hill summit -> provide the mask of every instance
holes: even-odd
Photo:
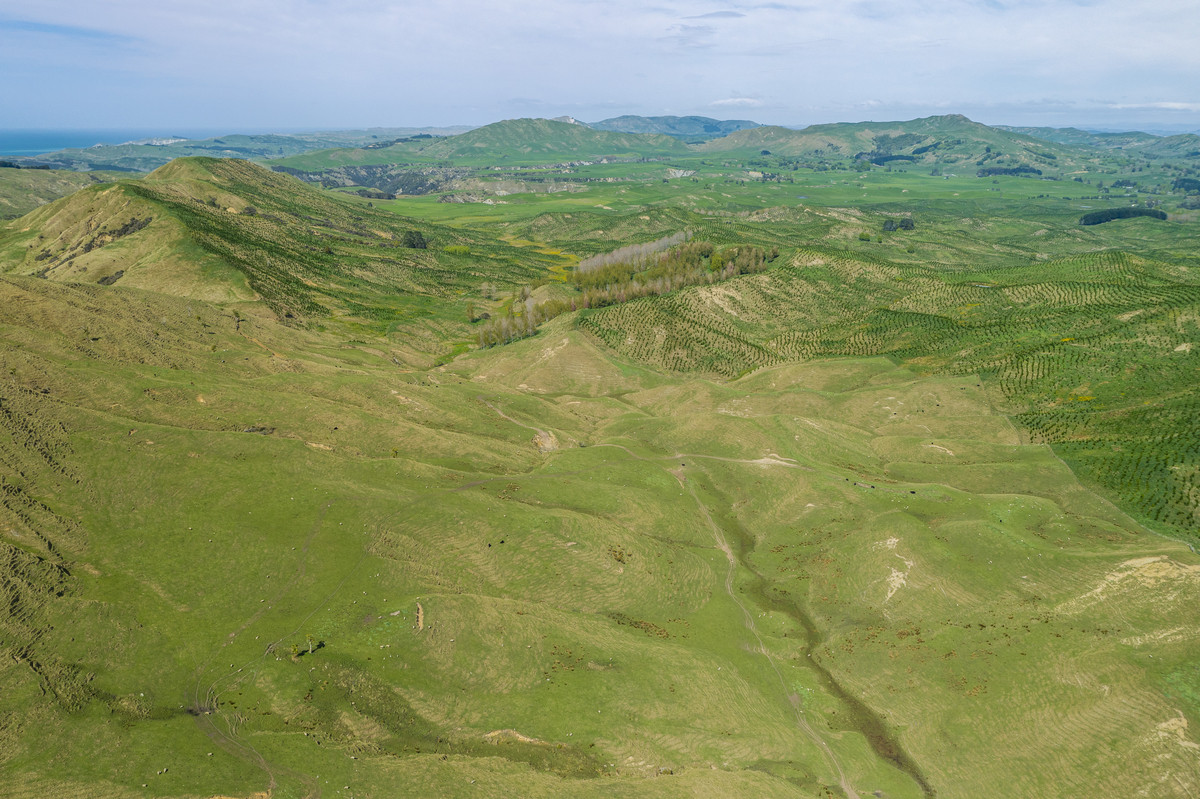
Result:
[[[1024,166],[1032,170],[1050,165],[1059,166],[1076,163],[1088,157],[1075,148],[978,123],[958,113],[904,121],[820,124],[798,130],[777,126],[766,126],[737,131],[727,136],[704,143],[697,148],[704,152],[754,154],[763,151],[782,156],[851,157],[880,165],[895,161],[965,165],[973,161],[979,168],[1014,169]]]
[[[620,132],[660,134],[689,139],[718,138],[740,130],[760,127],[759,123],[748,120],[719,120],[702,116],[654,116],[650,117],[625,115],[589,124],[593,129]]]
[[[549,160],[567,161],[678,155],[689,152],[686,146],[670,136],[650,133],[627,133],[599,130],[573,123],[546,119],[522,118],[494,123],[456,136],[441,140],[425,149],[422,155],[451,159],[471,158],[483,155],[499,163],[533,159],[542,162]]]
[[[191,157],[174,160],[143,178],[90,187],[43,207],[0,230],[0,260],[9,274],[38,276],[52,281],[115,284],[173,295],[222,302],[254,300],[263,303],[279,317],[287,319],[347,312],[374,317],[382,306],[396,309],[412,296],[445,296],[473,277],[443,268],[440,261],[451,257],[427,247],[431,240],[443,245],[461,244],[464,236],[427,223],[416,223],[388,212],[350,204],[306,184],[247,161]]]

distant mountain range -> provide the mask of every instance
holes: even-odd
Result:
[[[698,116],[622,116],[587,124],[571,118],[506,120],[475,128],[384,129],[291,135],[234,135],[204,140],[186,140],[163,144],[129,144],[93,147],[5,161],[9,166],[36,166],[82,171],[106,169],[146,173],[180,156],[201,155],[263,161],[294,171],[310,173],[347,168],[468,166],[478,162],[524,166],[605,160],[660,159],[692,154],[727,153],[748,156],[767,154],[813,161],[849,159],[883,165],[899,162],[935,164],[985,170],[1057,171],[1105,156],[1189,159],[1200,156],[1200,136],[1189,134],[1161,136],[1140,132],[1100,133],[1071,128],[988,126],[955,114],[903,121],[821,124],[800,129],[762,125],[749,120],[719,120]]]
[[[995,126],[999,129],[1067,145],[1092,147],[1115,150],[1125,150],[1162,157],[1200,157],[1200,135],[1185,133],[1163,136],[1142,132],[1095,132],[1072,128],[1020,127]]]
[[[628,133],[652,133],[690,139],[709,139],[723,137],[740,130],[760,127],[760,123],[748,120],[718,120],[701,116],[659,116],[649,117],[625,115],[592,123],[586,123],[589,127],[598,130]]]

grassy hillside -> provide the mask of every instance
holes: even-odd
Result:
[[[424,223],[417,224],[365,206],[353,206],[292,179],[243,161],[182,158],[142,179],[91,187],[10,224],[0,238],[0,261],[9,273],[37,275],[52,280],[126,285],[175,295],[222,301],[257,300],[279,318],[298,320],[339,316],[379,328],[423,318],[442,321],[450,314],[426,308],[433,297],[448,305],[485,279],[508,286],[540,277],[546,266],[515,248]],[[431,244],[426,250],[404,246],[404,235],[415,229]],[[445,253],[445,246],[467,247],[467,255]]]
[[[686,153],[686,147],[671,137],[659,134],[620,133],[594,130],[584,126],[542,119],[519,119],[498,122],[437,142],[423,152],[427,155],[456,161],[494,164],[515,163],[551,163],[561,161],[596,160],[604,158],[619,158],[628,159]]]
[[[269,165],[308,171],[318,171],[346,166],[357,166],[429,164],[437,161],[437,157],[423,155],[424,151],[443,137],[430,137],[396,141],[381,147],[326,148],[298,155],[270,160]]]
[[[1003,129],[1063,144],[1122,150],[1129,154],[1156,157],[1174,157],[1193,158],[1200,154],[1200,136],[1193,134],[1181,134],[1170,136],[1158,136],[1142,132],[1130,132],[1124,133],[1083,131],[1075,128],[1005,127]]]
[[[1188,272],[1121,253],[1098,254],[1045,265],[956,273],[816,251],[801,254],[792,266],[708,288],[690,289],[658,302],[629,304],[592,313],[580,325],[620,351],[670,370],[736,375],[756,368],[829,355],[890,355],[938,372],[985,374],[997,405],[1020,420],[1033,440],[1054,444],[1057,452],[1086,476],[1122,499],[1127,508],[1161,530],[1194,539],[1200,513],[1192,467],[1200,457],[1192,347],[1200,332],[1195,323],[1200,306],[1200,287]]]
[[[972,379],[925,378],[880,359],[781,367],[732,383],[669,377],[623,362],[567,329],[421,373],[398,371],[378,345],[362,346],[205,310],[195,320],[181,300],[13,277],[3,281],[6,391],[6,457],[23,475],[6,509],[18,602],[7,606],[5,641],[22,647],[4,671],[4,766],[13,794],[89,792],[116,795],[244,794],[272,786],[276,795],[309,795],[325,782],[362,793],[577,795],[817,795],[970,796],[1052,751],[1054,770],[1020,769],[1025,795],[1081,796],[1100,789],[1136,793],[1169,772],[1189,786],[1199,778],[1185,735],[1191,637],[1177,627],[1200,591],[1195,557],[1183,546],[1148,536],[1081,487],[1046,448],[1025,446]],[[166,339],[145,345],[121,332],[158,313],[180,320]],[[1110,742],[1100,762],[1089,756],[1097,737]],[[1171,584],[1171,603],[1147,586]]]
[[[1127,146],[1141,146],[1149,144],[1159,138],[1151,134],[1140,132],[1114,133],[1087,131],[1075,128],[1028,127],[996,126],[1002,129],[1029,136],[1068,145],[1110,148],[1123,148]]]
[[[0,168],[0,219],[15,219],[45,204],[70,194],[84,187],[113,180],[120,176],[116,173],[96,172],[81,173],[57,170]]]
[[[1081,228],[1080,213],[1166,196],[1079,182],[876,168],[825,170],[732,150],[578,168],[575,191],[516,191],[450,203],[433,194],[377,202],[311,186],[242,161],[181,159],[143,178],[86,188],[9,224],[0,234],[0,772],[7,796],[275,796],[979,797],[1003,790],[1026,797],[1191,796],[1200,791],[1199,559],[1191,545],[1200,519],[1194,354],[1200,299],[1192,220],[1180,194],[1165,221],[1143,218]],[[606,306],[558,314],[529,337],[484,349],[469,345],[483,325],[582,297],[570,273],[610,253]],[[557,158],[577,134],[522,121],[478,133],[477,163]],[[637,299],[620,296],[626,272],[661,282],[671,277],[645,244],[681,233],[712,246],[684,287]],[[733,277],[720,266],[748,249],[777,253],[762,272]],[[901,130],[862,129],[872,147]],[[402,143],[395,147],[458,147],[449,139]],[[411,230],[427,238],[428,249],[401,246]]]
[[[712,211],[760,211],[773,205],[796,205],[796,200],[859,206],[879,199],[861,191],[830,195],[840,185],[868,188],[883,175],[906,174],[945,179],[972,178],[971,193],[1011,191],[1040,199],[1075,199],[1105,202],[1139,196],[1148,204],[1186,198],[1195,179],[1186,142],[1152,138],[1166,148],[1155,152],[1109,146],[1087,138],[1050,141],[1012,129],[990,127],[953,115],[898,122],[818,125],[800,131],[764,125],[687,147],[676,139],[627,134],[615,139],[577,124],[546,120],[509,120],[454,137],[406,139],[386,147],[321,151],[273,162],[273,167],[326,187],[360,193],[372,200],[431,195],[439,201],[473,205],[528,202],[521,196],[587,192],[596,198],[576,197],[572,204],[613,208],[609,188],[619,193],[633,186],[648,195],[668,193],[650,202],[673,207],[687,205]],[[888,177],[886,185],[899,195],[919,188],[922,200],[961,195],[962,185],[935,187],[928,182],[913,188]],[[765,189],[748,199],[745,191],[714,191],[715,184],[743,185],[751,180]],[[659,183],[683,187],[686,180],[704,190],[674,196]],[[811,179],[815,176],[856,172],[858,181]],[[537,201],[553,207],[563,199],[542,197]]]
[[[1085,159],[1083,153],[1061,145],[974,122],[958,114],[898,122],[825,124],[794,130],[777,127],[766,127],[740,131],[700,146],[701,151],[713,153],[734,153],[750,157],[764,148],[777,156],[823,156],[835,158],[865,157],[869,160],[890,157],[922,163],[956,164],[982,160],[987,165],[1001,167],[1029,165],[1033,168],[1060,169]]]
[[[535,165],[588,160],[615,159],[632,160],[640,158],[687,154],[690,150],[677,139],[662,134],[613,132],[570,123],[544,119],[519,119],[497,122],[455,136],[404,142],[378,150],[327,151],[277,161],[279,165],[308,170],[337,167],[346,164],[364,165],[375,164],[450,162],[456,165]]]

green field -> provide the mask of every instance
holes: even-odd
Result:
[[[563,167],[570,146],[637,142],[502,126],[436,142],[469,171],[435,193],[384,200],[313,186],[245,162],[187,158],[146,176],[83,188],[0,228],[0,774],[11,797],[771,796],[790,797],[1188,797],[1200,792],[1200,556],[1200,432],[1194,347],[1200,338],[1200,290],[1189,196],[1169,186],[1191,163],[1046,140],[1044,145],[950,117],[876,130],[838,128],[844,148],[914,152],[939,135],[948,143],[884,167],[812,150],[817,131],[767,147],[746,131],[681,151]],[[1081,179],[975,175],[975,161],[1016,141],[1084,170]],[[1079,227],[1084,212],[1151,201],[1170,215]],[[661,260],[685,245],[704,252],[684,281]],[[379,148],[304,155],[303,169],[326,168]],[[723,267],[745,252],[774,253],[760,271],[736,275]],[[480,330],[502,322],[522,332],[506,344],[478,347]],[[611,266],[601,302],[572,276]],[[689,244],[635,248],[683,232]]]

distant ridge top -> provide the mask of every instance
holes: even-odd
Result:
[[[760,127],[760,123],[749,120],[719,120],[702,116],[660,116],[648,117],[632,115],[625,115],[588,124],[592,129],[626,133],[656,133],[675,137],[698,138],[719,138],[740,130]]]
[[[485,153],[492,158],[501,158],[510,164],[528,160],[533,163],[562,162],[612,157],[625,158],[668,156],[688,152],[686,145],[674,138],[667,136],[597,130],[587,125],[561,120],[523,118],[505,120],[481,127],[460,135],[438,141],[423,151],[425,155],[440,158],[478,158]]]

